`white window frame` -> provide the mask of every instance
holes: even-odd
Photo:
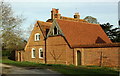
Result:
[[[35,37],[35,41],[39,41],[41,39],[37,37],[41,37],[39,35],[41,34],[37,33],[36,32],[34,39]]]
[[[42,57],[41,56],[41,50],[43,53],[43,49],[41,48],[39,48],[39,58],[44,58]]]
[[[34,49],[36,52],[35,48],[32,48],[31,53],[32,58],[35,58],[33,51]]]
[[[54,28],[53,30],[53,36],[54,34]]]

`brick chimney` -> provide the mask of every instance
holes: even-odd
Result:
[[[76,19],[80,19],[80,16],[78,12],[76,14],[75,12],[74,18]]]
[[[51,19],[56,19],[54,18],[60,19],[61,15],[60,13],[59,15],[59,9],[52,8],[51,15]]]

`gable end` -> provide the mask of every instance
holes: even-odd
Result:
[[[60,36],[58,35],[63,36],[65,35],[63,34],[62,31],[59,26],[56,20],[54,20],[52,25],[47,35],[47,38],[53,36]],[[57,33],[56,34],[56,32],[57,32]]]

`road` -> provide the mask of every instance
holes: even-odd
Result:
[[[65,76],[60,73],[53,71],[49,69],[43,69],[39,68],[37,69],[33,68],[29,69],[31,68],[27,69],[29,68],[18,67],[9,65],[3,64],[0,63],[0,68],[2,68],[2,71],[0,71],[0,74],[2,74],[2,76],[49,76],[47,75],[52,76]]]

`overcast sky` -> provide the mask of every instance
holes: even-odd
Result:
[[[50,13],[52,12],[50,12],[52,8],[57,8],[59,9],[61,14],[62,14],[62,16],[70,17],[74,17],[73,16],[75,12],[79,12],[80,14],[80,18],[82,19],[86,17],[87,16],[92,16],[96,18],[97,18],[98,22],[102,23],[101,24],[109,22],[109,23],[114,25],[117,26],[118,24],[118,0],[6,0],[4,1],[9,1],[11,4],[14,11],[16,15],[18,15],[22,14],[26,19],[23,24],[22,26],[25,28],[29,27],[32,23],[32,26],[35,22],[37,20],[45,21],[50,18]]]

